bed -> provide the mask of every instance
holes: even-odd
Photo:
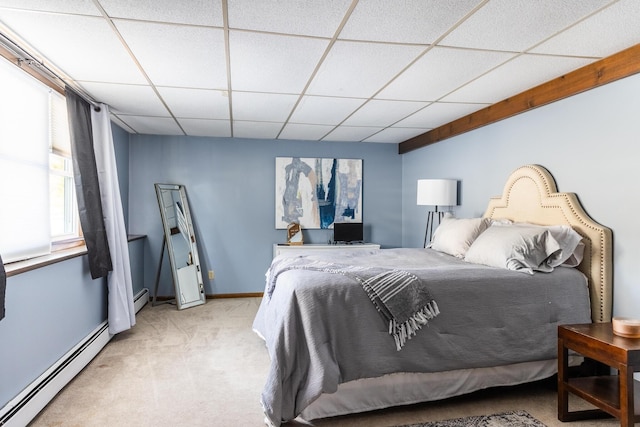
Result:
[[[436,229],[432,249],[401,248],[313,255],[274,259],[268,272],[264,296],[253,324],[254,331],[264,339],[272,363],[261,398],[267,424],[276,426],[298,417],[309,420],[447,398],[489,387],[518,384],[549,377],[557,371],[556,330],[558,324],[610,321],[612,304],[611,231],[589,218],[574,193],[558,193],[552,175],[540,165],[526,165],[515,170],[507,180],[502,196],[491,199],[482,218],[449,220]],[[509,268],[496,267],[491,259],[502,250],[504,235],[511,235],[518,226],[517,233],[532,232],[525,245],[535,244],[535,256],[509,255]],[[467,229],[472,221],[476,226],[473,238],[462,246],[443,239],[452,224]],[[557,230],[561,227],[564,233],[573,233],[575,245],[566,245]],[[406,292],[383,293],[390,283]],[[498,251],[490,245],[499,240]],[[410,316],[404,316],[411,304]]]

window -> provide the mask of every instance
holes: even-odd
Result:
[[[50,126],[49,183],[51,234],[52,243],[59,243],[79,238],[79,223],[75,192],[67,114],[66,101],[64,97],[56,92],[50,91]]]
[[[34,257],[50,253],[52,240],[75,238],[79,236],[71,163],[65,98],[7,61],[0,58],[0,156],[0,252],[5,263]]]
[[[65,156],[52,153],[50,155],[50,174],[49,179],[50,189],[49,193],[50,199],[50,208],[51,236],[52,242],[58,242],[78,237],[78,219],[72,168],[71,159]]]

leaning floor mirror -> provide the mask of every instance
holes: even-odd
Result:
[[[155,188],[160,210],[164,233],[164,241],[159,263],[154,294],[154,304],[156,297],[164,251],[166,249],[169,256],[171,270],[175,291],[175,303],[179,310],[202,304],[206,301],[195,235],[185,188],[183,185],[165,184],[155,184]]]

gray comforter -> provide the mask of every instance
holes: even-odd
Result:
[[[264,338],[271,360],[270,370],[262,395],[262,403],[266,415],[275,426],[292,419],[322,394],[335,392],[338,384],[356,379],[376,377],[395,372],[431,372],[503,365],[556,358],[557,324],[590,322],[590,307],[586,278],[576,269],[558,268],[552,273],[538,273],[531,275],[473,264],[427,249],[386,249],[370,254],[341,252],[338,257],[318,254],[308,256],[318,260],[405,270],[418,276],[438,303],[440,315],[432,320],[398,352],[387,323],[376,309],[358,282],[343,275],[316,271],[292,270],[281,273],[270,298],[263,299],[253,325],[255,331]]]

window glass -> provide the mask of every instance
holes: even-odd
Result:
[[[71,159],[70,158],[51,153],[50,158],[50,205],[51,235],[52,241],[58,241],[78,237],[78,220]]]
[[[50,205],[51,237],[53,242],[58,242],[79,237],[79,222],[77,211],[71,154],[66,102],[63,96],[51,90],[50,97],[50,154],[49,158],[50,164]]]

